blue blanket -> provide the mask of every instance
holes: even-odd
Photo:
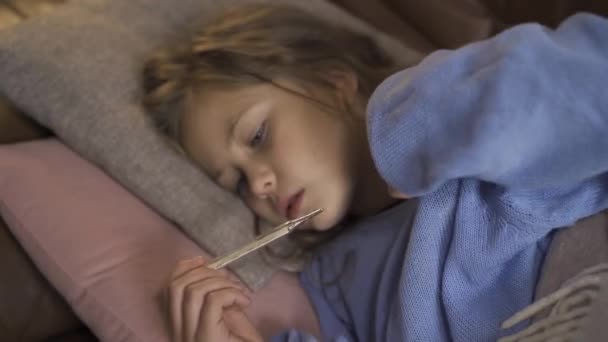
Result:
[[[368,107],[368,133],[374,160],[383,178],[393,187],[416,198],[363,221],[321,250],[300,278],[320,317],[324,341],[489,341],[522,328],[525,322],[509,331],[499,331],[500,323],[532,302],[538,274],[552,230],[571,224],[608,207],[608,20],[588,14],[579,14],[568,19],[555,31],[533,24],[518,26],[486,41],[475,43],[454,51],[437,51],[417,66],[390,76],[374,93]],[[307,338],[302,334],[293,331],[286,338],[293,341]]]

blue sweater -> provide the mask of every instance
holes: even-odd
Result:
[[[499,332],[500,323],[532,301],[538,274],[552,230],[568,225],[608,207],[608,20],[593,15],[582,14],[569,18],[555,32],[534,24],[518,26],[486,41],[475,43],[454,51],[441,51],[434,53],[417,66],[397,73],[383,82],[373,95],[368,106],[368,136],[374,160],[383,178],[393,187],[416,198],[364,221],[322,249],[300,278],[320,317],[324,340],[366,341],[492,341],[505,332]],[[292,334],[292,340],[298,340],[303,335]]]

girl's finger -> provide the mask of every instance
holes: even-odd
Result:
[[[231,289],[226,289],[213,292],[207,295],[205,300],[205,304],[201,313],[199,325],[197,331],[197,341],[205,340],[219,340],[223,337],[230,336],[230,333],[227,329],[223,321],[223,317],[224,309],[234,305],[241,306],[245,306],[250,303],[249,299],[239,290]]]
[[[176,265],[172,274],[171,275],[170,279],[174,279],[178,278],[185,273],[192,269],[205,264],[206,262],[203,257],[195,257],[195,258],[180,260]]]
[[[227,328],[230,331],[241,339],[245,341],[263,341],[263,339],[257,330],[243,311],[236,308],[229,308],[224,311],[224,316]]]
[[[205,300],[207,295],[219,290],[232,289],[243,292],[244,288],[239,284],[224,277],[214,277],[190,284],[185,288],[183,301],[182,312],[183,321],[182,322],[182,335],[186,342],[195,342],[196,330],[199,322],[201,311],[205,304]]]
[[[169,319],[174,341],[182,341],[182,313],[183,295],[184,287],[190,283],[202,280],[213,275],[213,270],[211,270],[201,267],[203,263],[202,259],[199,260],[193,259],[191,260],[183,261],[179,263],[173,275],[175,276],[168,287],[168,301]]]
[[[190,271],[206,264],[207,264],[208,260],[206,260],[202,257],[195,257],[197,258],[187,259],[179,261],[170,279],[175,279],[180,277]],[[208,270],[217,272],[222,275],[239,283],[240,279],[233,274],[234,273],[229,272],[227,268],[223,268],[218,270],[208,269]]]

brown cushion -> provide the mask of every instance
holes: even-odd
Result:
[[[485,4],[490,10],[506,24],[511,25],[526,22],[538,22],[548,26],[555,27],[568,17],[578,12],[584,11],[593,13],[604,16],[608,15],[608,1],[604,0],[536,0],[532,1],[528,0],[476,0]]]
[[[82,327],[82,325],[65,302],[40,273],[10,233],[4,222],[0,218],[0,272],[1,276],[0,287],[0,341],[16,341],[27,342],[40,341],[52,336],[61,335]]]
[[[576,12],[585,11],[601,15],[608,16],[608,1],[603,0],[437,0],[329,0],[408,45],[426,53],[439,48],[456,48],[468,43],[489,37],[512,25],[527,22],[537,22],[554,27]]]
[[[566,280],[570,279],[585,269],[598,264],[608,262],[608,210],[578,221],[574,226],[556,231],[546,255],[536,288],[536,299],[546,296],[560,288]]]
[[[20,112],[13,106],[9,102],[6,98],[0,96],[0,144],[19,142],[20,141],[32,140],[48,136],[51,134],[48,130],[36,123],[31,119]]]
[[[441,48],[456,48],[473,41],[487,38],[501,30],[503,26],[492,14],[480,0],[378,0],[374,1],[362,0],[330,0],[333,2],[401,41],[407,46],[413,47],[426,54]]]
[[[45,340],[45,342],[95,342],[100,341],[87,329],[84,328],[71,332]]]
[[[365,0],[331,0],[329,1],[343,8],[353,15],[359,17],[375,27],[399,40],[408,46],[426,54],[438,48],[425,34],[421,32],[408,21],[400,12],[395,10],[386,0],[377,0],[373,1]]]

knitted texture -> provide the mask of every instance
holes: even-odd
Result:
[[[608,206],[608,89],[605,85],[608,75],[608,20],[592,15],[579,14],[566,21],[555,32],[534,24],[518,26],[491,39],[453,51],[440,51],[427,58],[418,66],[393,75],[377,89],[368,106],[368,127],[373,156],[381,174],[391,186],[403,193],[422,197],[404,259],[398,294],[388,325],[390,341],[488,341],[497,339],[501,322],[531,302],[550,230],[569,225]],[[526,322],[512,329],[521,329]]]

